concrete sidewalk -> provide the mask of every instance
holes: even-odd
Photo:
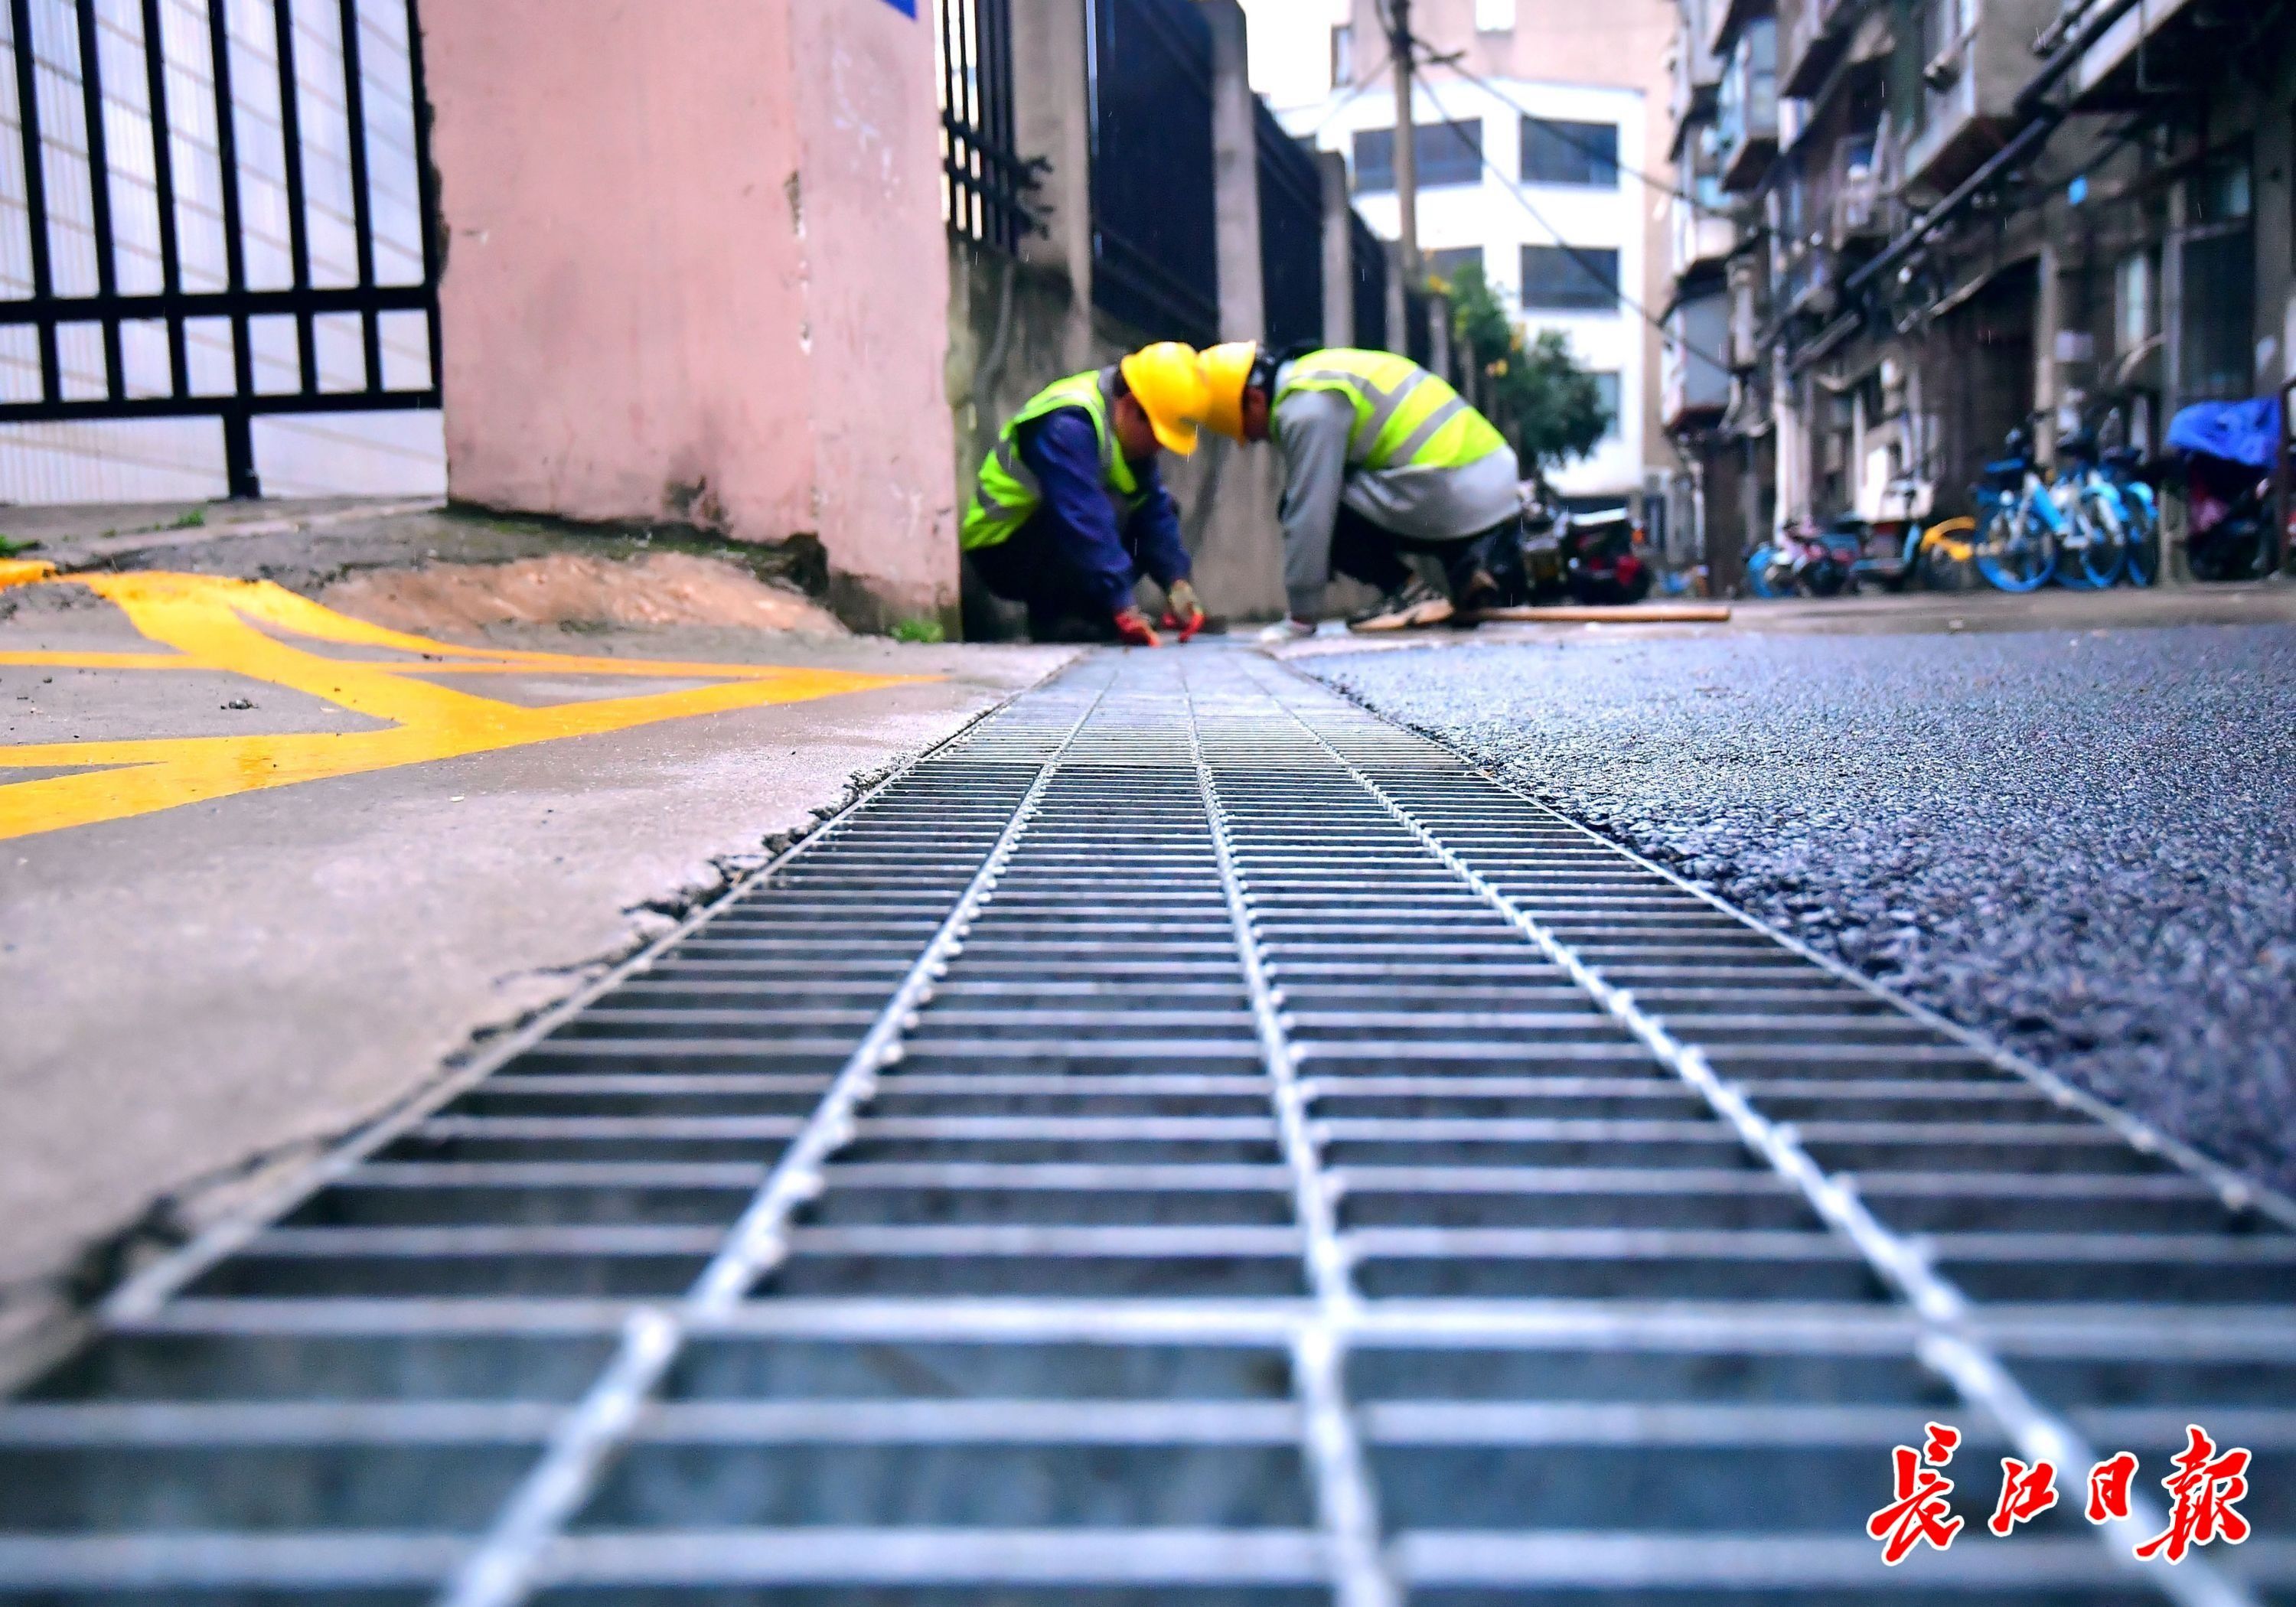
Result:
[[[211,573],[92,571],[0,589],[0,991],[10,1002],[0,1078],[0,1335],[49,1331],[60,1308],[107,1281],[137,1244],[205,1220],[260,1177],[406,1097],[479,1039],[563,996],[851,792],[1069,660],[1070,649],[933,646],[696,625],[498,625],[432,635],[381,627],[219,561],[221,542],[200,549]],[[298,577],[320,590],[324,565],[307,561]],[[228,541],[249,553],[268,536]]]

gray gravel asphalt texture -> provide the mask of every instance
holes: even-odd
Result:
[[[1527,791],[1783,929],[2257,1177],[2296,1189],[2296,627],[2276,625],[1970,635],[1747,636],[1479,646],[1316,657],[1297,665],[1378,710],[1496,767]]]

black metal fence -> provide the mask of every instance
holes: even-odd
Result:
[[[1263,103],[1254,98],[1265,335],[1272,345],[1282,347],[1300,343],[1321,343],[1324,337],[1323,201],[1321,175],[1312,151],[1288,135]]]
[[[1191,0],[1086,0],[1092,36],[1089,66],[1093,127],[1091,184],[1095,303],[1155,338],[1208,344],[1217,339],[1218,311],[1212,125],[1212,45],[1210,27]]]
[[[945,217],[953,235],[1008,253],[1015,250],[1021,239],[1038,226],[1024,200],[1036,177],[1031,165],[1017,155],[1014,140],[1010,0],[937,0]]]
[[[1354,276],[1353,302],[1354,344],[1360,349],[1386,349],[1388,345],[1387,316],[1389,266],[1384,245],[1370,230],[1359,215],[1351,214],[1351,255]]]
[[[1405,290],[1403,314],[1406,326],[1400,342],[1391,343],[1391,348],[1398,349],[1423,366],[1431,365],[1434,354],[1430,318],[1431,299],[1423,290],[1407,285]]]
[[[0,142],[0,422],[213,416],[222,422],[226,474],[233,496],[258,496],[252,417],[438,407],[437,221],[420,35],[410,0],[9,0],[0,102],[12,97],[16,139]]]

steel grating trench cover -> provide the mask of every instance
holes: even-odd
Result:
[[[219,1231],[123,1290],[94,1343],[0,1411],[0,1599],[68,1602],[1134,1603],[2296,1603],[2296,1242],[2290,1208],[1786,943],[1467,766],[1251,652],[1098,654],[931,754],[435,1104],[332,1156],[281,1213]],[[2164,1525],[2159,1484],[2190,1423],[2251,1452],[2249,1542],[2139,1565],[2132,1546]],[[1956,1545],[1885,1568],[1866,1521],[1891,1496],[1892,1455],[1936,1421],[1957,1425]],[[2062,1499],[2006,1539],[1987,1533],[2005,1456],[2055,1464]],[[2124,1448],[2142,1458],[2129,1520],[2092,1527],[2081,1512],[2090,1463]]]

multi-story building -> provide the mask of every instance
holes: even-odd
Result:
[[[1602,384],[1615,416],[1611,432],[1593,455],[1554,477],[1556,490],[1583,506],[1636,501],[1672,557],[1688,559],[1691,529],[1668,529],[1669,491],[1684,469],[1660,421],[1667,376],[1659,327],[1671,280],[1672,223],[1659,199],[1671,190],[1666,53],[1670,25],[1664,0],[1415,0],[1412,28],[1434,59],[1414,86],[1419,239],[1437,278],[1475,258],[1527,331],[1558,330]],[[1392,165],[1396,110],[1387,40],[1372,0],[1262,0],[1250,10],[1254,83],[1291,131],[1346,158],[1361,216],[1389,240],[1400,233]]]
[[[1678,188],[1669,204],[1669,266],[1660,421],[1687,467],[1674,522],[1694,529],[1716,581],[1726,586],[1735,576],[1747,546],[1744,531],[1759,512],[1747,509],[1745,498],[1763,480],[1753,460],[1759,439],[1725,428],[1736,395],[1733,374],[1751,362],[1733,353],[1735,344],[1752,351],[1751,316],[1739,317],[1744,264],[1737,263],[1743,209],[1724,183],[1726,168],[1743,158],[1747,78],[1741,73],[1729,89],[1730,143],[1726,144],[1724,89],[1731,64],[1717,47],[1714,18],[1718,0],[1677,0],[1681,19],[1670,56],[1669,153]]]
[[[1700,471],[1704,521],[1759,541],[1788,520],[1898,505],[1891,487],[1950,512],[2008,430],[2031,421],[2045,454],[2066,430],[2101,426],[2148,446],[2186,402],[2270,393],[2293,375],[2290,176],[2296,160],[2296,4],[2273,0],[1676,0],[1674,317],[1726,330],[1727,399],[1686,381],[1669,399],[1665,422]]]

